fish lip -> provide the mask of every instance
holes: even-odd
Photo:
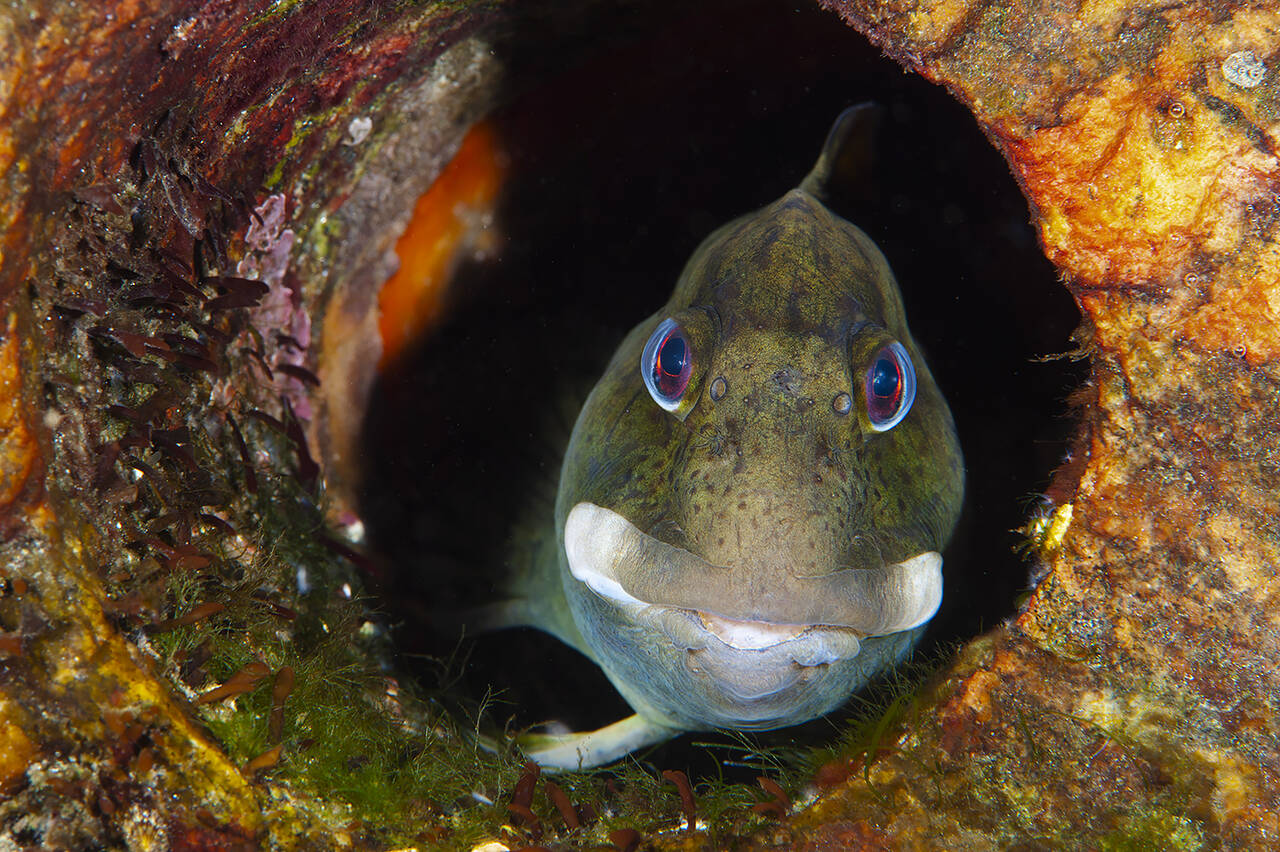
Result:
[[[635,614],[642,608],[655,607],[696,612],[724,629],[705,631],[728,645],[745,651],[769,648],[795,639],[806,631],[828,628],[850,630],[860,637],[888,635],[917,627],[933,617],[940,605],[942,591],[941,554],[928,550],[900,562],[873,569],[848,569],[820,578],[784,576],[776,579],[797,597],[806,598],[795,606],[782,595],[785,608],[778,619],[753,617],[757,611],[746,612],[740,600],[722,608],[715,602],[693,602],[686,586],[673,590],[669,599],[650,600],[634,586],[645,579],[636,571],[636,563],[665,561],[685,563],[677,568],[669,564],[653,567],[647,574],[657,574],[660,593],[662,578],[692,568],[700,573],[701,585],[707,588],[732,578],[733,569],[709,564],[692,553],[649,536],[614,511],[586,501],[576,503],[567,515],[562,539],[571,575],[597,595]],[[804,629],[787,636],[787,631],[796,626]],[[798,614],[819,616],[796,618]]]
[[[795,640],[808,631],[815,629],[815,625],[793,624],[775,624],[767,622],[743,621],[724,618],[709,612],[696,610],[695,615],[701,628],[714,636],[726,645],[737,650],[754,651],[776,646]]]
[[[849,629],[824,625],[775,625],[759,622],[731,622],[700,611],[656,606],[646,607],[635,614],[635,620],[652,626],[667,636],[672,645],[692,654],[704,652],[724,664],[759,668],[793,663],[803,668],[814,668],[857,656],[861,649],[860,639],[866,638]]]

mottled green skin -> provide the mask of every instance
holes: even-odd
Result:
[[[908,331],[897,286],[883,256],[867,236],[799,188],[764,209],[728,224],[706,240],[687,265],[669,303],[629,333],[582,409],[566,454],[556,506],[560,582],[565,595],[552,629],[595,659],[642,718],[675,728],[772,727],[797,723],[835,708],[878,669],[905,655],[919,630],[864,641],[859,656],[806,670],[785,691],[748,700],[729,694],[696,663],[696,652],[674,646],[662,632],[635,622],[569,574],[563,547],[564,520],[575,504],[585,500],[618,512],[641,530],[720,565],[751,566],[750,583],[760,607],[751,620],[770,621],[770,574],[796,565],[806,575],[903,560],[925,551],[940,551],[958,518],[963,490],[962,460],[949,411]],[[876,433],[868,425],[862,395],[863,375],[873,353],[894,338],[907,347],[918,375],[916,401],[906,419],[887,433]],[[639,366],[642,349],[653,330],[665,317],[675,317],[691,337],[696,366],[684,407],[673,413],[658,407],[645,389]],[[853,395],[853,410],[842,416],[832,405],[841,392]],[[709,389],[717,376],[728,384],[723,397],[713,402]],[[717,589],[709,583],[704,610],[716,612]]]

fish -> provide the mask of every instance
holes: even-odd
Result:
[[[956,524],[964,497],[964,463],[950,410],[908,328],[902,298],[887,260],[869,236],[826,206],[843,164],[864,154],[879,108],[861,103],[836,118],[816,163],[800,184],[766,207],[725,224],[706,238],[689,259],[665,305],[627,334],[583,404],[565,450],[554,506],[554,534],[547,533],[497,623],[539,627],[577,649],[601,668],[635,713],[595,731],[523,734],[516,742],[531,760],[550,770],[576,770],[601,765],[685,732],[716,729],[768,730],[803,723],[837,708],[878,673],[903,661],[942,602],[942,552]]]

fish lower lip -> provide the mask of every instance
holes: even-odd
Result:
[[[857,656],[861,649],[861,636],[851,629],[818,625],[776,625],[757,622],[739,622],[726,626],[723,619],[698,611],[646,605],[635,608],[632,614],[634,620],[663,634],[673,646],[692,653],[705,652],[721,666],[750,668],[793,664],[803,667],[813,667]]]
[[[699,611],[697,615],[703,627],[727,645],[740,650],[757,650],[778,645],[796,638],[809,628],[809,625],[782,624],[734,620]]]

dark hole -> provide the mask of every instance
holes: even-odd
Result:
[[[966,111],[941,89],[902,71],[828,13],[763,3],[705,12],[676,21],[629,21],[627,34],[611,31],[609,48],[519,94],[496,116],[514,160],[499,219],[506,238],[500,261],[465,267],[453,284],[454,308],[443,327],[379,385],[366,423],[367,480],[363,509],[372,547],[388,566],[382,594],[406,665],[430,688],[455,650],[467,660],[447,695],[471,707],[496,693],[490,719],[521,726],[555,718],[580,731],[608,724],[631,712],[596,667],[553,638],[527,629],[464,639],[431,631],[461,609],[493,599],[516,530],[531,518],[550,517],[562,447],[580,402],[624,333],[666,301],[686,258],[713,228],[779,197],[807,173],[835,116],[848,104],[871,99],[887,107],[873,179],[832,205],[876,239],[898,276],[912,328],[955,415],[969,473],[965,515],[946,555],[946,597],[920,648],[926,653],[969,638],[1011,616],[1029,569],[1014,552],[1017,528],[1066,450],[1065,396],[1085,375],[1078,362],[1033,360],[1067,350],[1079,314],[1037,246],[1026,206],[1004,162]],[[702,766],[730,755],[691,747],[700,734],[661,748],[649,757],[661,767]],[[760,737],[765,744],[823,740],[846,714],[838,711],[829,720]],[[547,371],[541,353],[561,353],[571,340],[574,354]]]

